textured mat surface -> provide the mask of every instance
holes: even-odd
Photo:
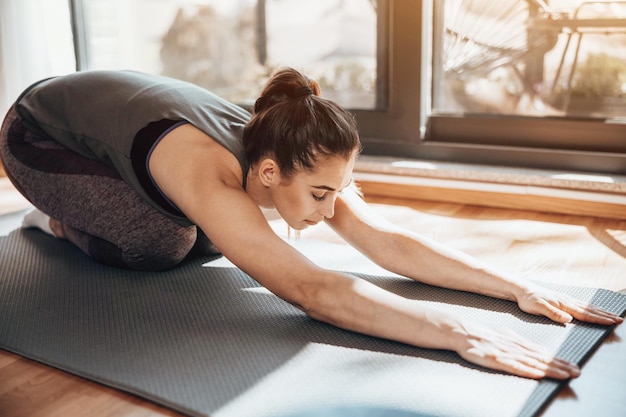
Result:
[[[534,381],[490,371],[471,365],[452,353],[415,348],[347,332],[314,321],[270,293],[223,259],[208,264],[190,263],[166,273],[140,273],[107,268],[93,262],[69,244],[31,230],[17,230],[0,237],[0,347],[56,367],[141,396],[191,415],[223,417],[320,416],[314,410],[342,409],[345,415],[395,415],[363,412],[369,408],[398,410],[398,416],[416,415],[502,417],[535,415],[561,385],[553,381]],[[558,325],[520,312],[515,304],[461,292],[439,289],[385,274],[345,246],[306,241],[297,243],[305,254],[324,266],[353,271],[383,287],[407,297],[495,326],[506,326],[550,348],[565,358],[581,364],[611,329],[585,324]],[[568,287],[564,290],[622,315],[626,310],[626,296],[611,291]]]

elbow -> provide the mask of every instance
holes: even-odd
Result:
[[[351,306],[350,300],[355,293],[354,284],[354,280],[342,274],[330,273],[326,272],[322,278],[309,283],[299,285],[294,297],[290,300],[291,304],[302,311],[309,317],[315,320],[321,321],[332,325],[341,327],[346,319],[345,315],[349,313]]]
[[[329,298],[323,294],[327,293],[322,286],[324,285],[314,284],[299,285],[294,295],[288,301],[294,306],[303,312],[309,317],[316,320],[325,321],[327,307],[325,307],[325,301]]]

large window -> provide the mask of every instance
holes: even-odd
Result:
[[[81,27],[79,40],[82,46],[81,67],[85,69],[105,69],[128,68],[180,78],[205,87],[230,100],[247,105],[255,99],[265,78],[278,66],[291,66],[301,70],[319,82],[325,96],[338,101],[349,108],[371,109],[376,107],[377,57],[376,3],[372,0],[202,0],[83,0],[74,2]]]
[[[254,100],[264,79],[275,68],[286,64],[300,69],[320,82],[324,95],[354,110],[367,153],[417,158],[617,173],[626,172],[626,1],[532,0],[72,0],[80,69],[129,68],[177,77],[200,84],[237,103],[248,105]]]

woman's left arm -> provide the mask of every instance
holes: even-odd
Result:
[[[334,216],[326,221],[336,232],[357,249],[382,267],[390,271],[427,284],[459,290],[467,291],[516,302],[521,310],[533,314],[545,316],[556,322],[567,323],[573,319],[606,325],[621,323],[623,318],[564,294],[546,289],[527,280],[513,278],[491,268],[479,260],[453,248],[448,247],[429,238],[396,226],[375,213],[363,200],[354,188],[350,187],[340,194],[336,201]]]

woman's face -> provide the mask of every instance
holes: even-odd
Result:
[[[284,179],[278,181],[276,185],[270,189],[270,195],[275,208],[292,229],[299,230],[314,225],[327,218],[334,217],[334,205],[339,193],[345,189],[351,182],[356,156],[356,152],[348,159],[339,156],[323,157],[318,160],[314,172],[300,170],[288,181]]]

